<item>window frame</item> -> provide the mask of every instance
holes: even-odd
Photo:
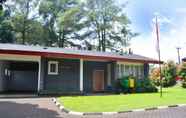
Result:
[[[59,69],[58,65],[58,61],[48,61],[48,75],[58,75],[58,67]],[[55,64],[55,68],[56,72],[51,72],[51,64]]]

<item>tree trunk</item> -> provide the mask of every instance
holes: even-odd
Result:
[[[60,31],[59,36],[59,42],[58,46],[62,48],[64,47],[65,39],[65,34],[64,30],[62,31]]]
[[[23,20],[23,25],[22,38],[22,44],[25,44],[26,36],[26,32],[27,28],[26,30],[27,26],[26,28],[27,23],[27,19],[29,14],[29,6],[30,8],[29,2],[30,2],[29,0],[26,4],[26,13]]]
[[[24,17],[23,25],[22,38],[22,43],[24,46],[25,42],[25,28],[26,30],[25,26],[26,28],[25,23],[26,25],[25,21],[26,22]]]
[[[102,51],[105,52],[106,50],[105,41],[106,43],[105,38],[105,32],[104,28],[101,32],[101,39]]]
[[[101,51],[101,41],[100,30],[97,31],[98,39],[98,51]]]
[[[106,29],[104,29],[103,32],[103,50],[105,53],[106,49]]]

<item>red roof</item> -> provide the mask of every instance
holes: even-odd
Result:
[[[132,54],[125,54],[121,55],[117,53],[109,52],[102,52],[94,51],[80,50],[61,48],[47,47],[35,46],[31,46],[12,44],[0,44],[0,54],[12,54],[29,55],[33,55],[45,57],[65,58],[72,58],[95,59],[112,61],[123,61],[134,62],[149,63],[153,63],[158,64],[159,62],[158,60],[146,57],[140,55]]]

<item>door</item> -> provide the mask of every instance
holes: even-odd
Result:
[[[104,70],[95,70],[93,73],[93,91],[98,92],[105,90],[104,89]]]

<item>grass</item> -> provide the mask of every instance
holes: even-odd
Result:
[[[66,108],[73,111],[86,112],[106,112],[121,111],[125,111],[133,109],[143,108],[147,108],[159,106],[169,105],[182,104],[186,103],[186,89],[184,89],[180,87],[171,87],[173,88],[169,88],[163,89],[163,96],[161,99],[159,93],[155,93],[135,94],[131,94],[123,95],[125,94],[119,95],[113,95],[93,96],[79,96],[63,97],[63,96],[58,98],[59,102],[62,102]]]

